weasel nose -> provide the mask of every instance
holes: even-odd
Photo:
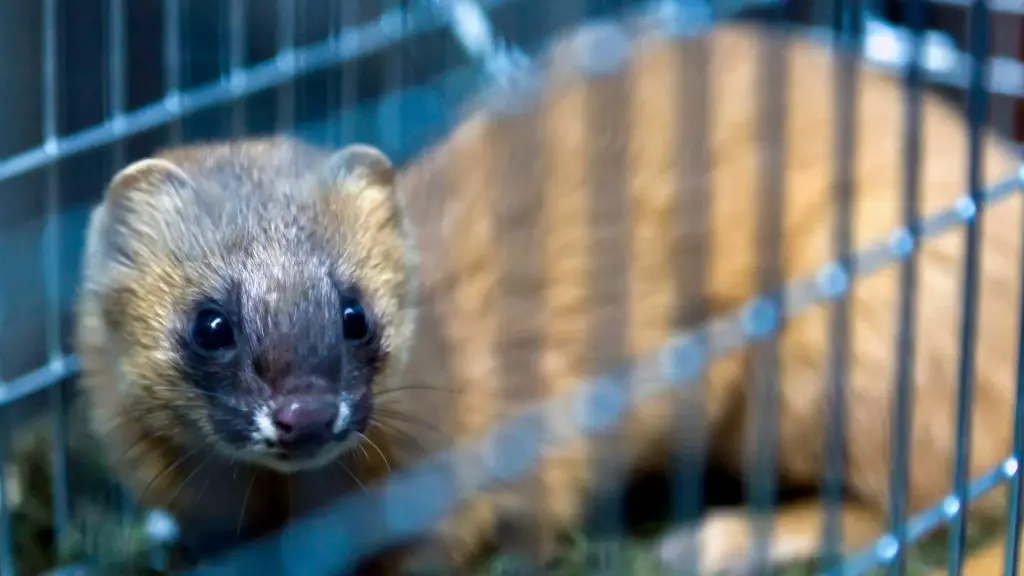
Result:
[[[333,436],[333,426],[339,414],[337,403],[325,398],[290,398],[281,403],[272,416],[279,442],[288,450],[315,450],[330,441]]]

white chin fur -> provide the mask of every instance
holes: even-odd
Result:
[[[284,473],[293,473],[318,469],[332,463],[358,446],[361,435],[353,434],[343,442],[329,444],[316,457],[300,460],[284,460],[275,457],[273,451],[262,442],[255,444],[248,449],[236,453],[236,458]]]

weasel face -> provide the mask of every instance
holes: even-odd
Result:
[[[211,446],[226,456],[256,462],[285,472],[324,465],[358,444],[372,419],[375,396],[402,371],[414,321],[414,260],[394,192],[392,167],[382,152],[358,145],[330,154],[287,139],[265,139],[173,150],[127,167],[114,178],[89,227],[78,341],[87,369],[86,388],[149,433],[170,438],[183,447]]]
[[[386,354],[381,345],[378,327],[380,323],[357,290],[330,276],[330,265],[317,266],[311,257],[299,267],[288,266],[292,277],[269,271],[258,260],[237,264],[223,292],[202,294],[185,310],[176,335],[183,384],[197,392],[204,419],[220,449],[235,457],[256,461],[284,471],[320,465],[358,444],[369,423],[373,406],[373,385]],[[292,259],[303,260],[302,254],[294,254]],[[321,270],[322,274],[309,274],[309,270]]]

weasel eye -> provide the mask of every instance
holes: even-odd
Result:
[[[364,344],[368,339],[370,335],[370,329],[369,320],[363,307],[357,300],[348,300],[343,303],[342,320],[344,338],[348,341],[355,344]]]
[[[216,352],[233,347],[235,343],[234,331],[229,320],[225,314],[219,310],[212,308],[204,308],[197,313],[191,334],[191,338],[194,345],[202,351],[209,353]]]

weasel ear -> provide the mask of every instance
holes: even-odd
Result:
[[[162,234],[164,227],[161,223],[168,215],[178,213],[177,206],[182,194],[193,188],[192,182],[182,169],[170,161],[157,158],[147,158],[135,162],[124,168],[113,177],[107,188],[102,205],[92,226],[97,228],[95,240],[106,255],[128,265],[134,264],[141,252],[161,245],[164,240]]]
[[[396,171],[389,157],[376,147],[363,144],[351,144],[336,152],[326,161],[325,170],[328,192],[332,198],[341,198],[347,202],[354,202],[361,216],[383,224],[401,217],[401,211],[397,198],[395,187]]]
[[[341,192],[350,193],[360,193],[368,186],[392,187],[394,183],[395,169],[390,159],[380,150],[373,146],[362,144],[351,144],[334,153],[327,162],[327,168],[332,179]]]

